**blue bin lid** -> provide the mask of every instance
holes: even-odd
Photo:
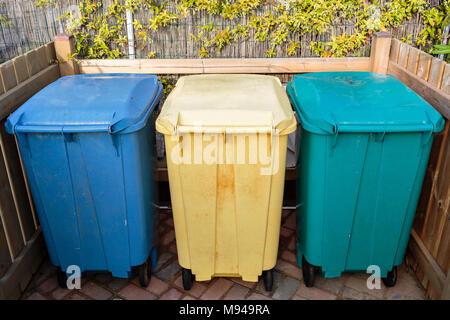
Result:
[[[123,133],[137,130],[145,125],[146,119],[151,112],[161,96],[162,86],[154,75],[134,74],[88,74],[63,77],[52,83],[36,94],[11,115],[7,119],[6,126],[8,133],[25,132],[98,132]]]
[[[290,98],[300,117],[302,125],[305,129],[314,133],[325,134],[334,134],[338,132],[402,132],[441,131],[444,126],[444,120],[436,110],[412,90],[394,77],[390,75],[366,72],[321,72],[303,74],[294,76],[293,82],[289,83],[287,88]]]

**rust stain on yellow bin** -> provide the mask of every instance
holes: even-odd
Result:
[[[214,276],[237,276],[246,281],[257,281],[263,270],[270,270],[275,266],[278,248],[284,185],[285,163],[288,134],[296,129],[296,122],[287,96],[278,78],[258,75],[200,75],[181,78],[167,99],[156,122],[156,129],[165,135],[167,162],[179,262],[183,268],[190,269],[198,281],[210,280]]]

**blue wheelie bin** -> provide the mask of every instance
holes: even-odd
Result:
[[[27,178],[52,263],[59,268],[58,279],[61,286],[65,286],[66,271],[69,266],[76,266],[81,271],[110,271],[114,277],[129,277],[132,271],[138,271],[141,285],[146,286],[156,261],[156,236],[155,191],[153,175],[154,165],[154,111],[162,95],[162,87],[156,76],[132,74],[94,74],[64,77],[49,85],[26,102],[7,119],[6,126],[8,132],[16,135]]]
[[[418,95],[391,75],[362,72],[326,72],[297,75],[287,88],[291,100],[301,121],[301,128],[298,132],[299,159],[297,165],[297,258],[299,267],[303,267],[303,274],[306,287],[314,284],[315,270],[319,267],[324,277],[339,277],[343,271],[367,273],[368,267],[382,278],[387,286],[395,285],[397,272],[396,266],[400,265],[404,257],[433,139],[434,133],[443,130],[444,121],[440,114]]]

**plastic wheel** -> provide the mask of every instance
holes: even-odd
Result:
[[[57,279],[58,285],[62,288],[67,289],[67,280],[68,278],[66,272],[65,272],[60,268],[58,266],[57,271]]]
[[[273,269],[271,269],[269,270],[263,271],[262,275],[265,288],[265,290],[269,292],[272,291],[273,287]]]
[[[139,282],[142,288],[143,287],[147,287],[150,281],[151,277],[151,264],[152,266],[151,258],[149,258],[145,263],[139,266]]]
[[[397,281],[397,266],[394,266],[392,270],[389,272],[388,272],[386,277],[384,278],[382,278],[382,280],[386,287],[394,287]]]
[[[182,279],[184,290],[188,290],[187,291],[191,289],[194,277],[193,278],[192,271],[189,269],[182,268]]]
[[[304,283],[306,287],[313,287],[315,279],[315,266],[311,265],[310,263],[306,261],[305,257],[303,255],[302,260],[302,270]]]

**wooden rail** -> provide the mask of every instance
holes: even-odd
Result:
[[[420,95],[439,111],[443,115],[448,119],[450,118],[450,65],[419,50],[406,44],[394,39],[392,44],[387,72],[393,75],[404,83]]]
[[[4,123],[7,116],[37,92],[60,77],[59,67],[55,63],[56,59],[54,43],[50,43],[0,65],[0,219],[0,299],[17,299],[28,284],[32,276],[36,271],[45,254],[45,249],[38,220],[34,211],[34,207],[30,194],[17,145],[14,137],[6,133]]]
[[[228,73],[258,73],[262,74],[273,73],[296,73],[330,71],[367,71],[369,66],[369,58],[291,58],[269,59],[259,58],[261,59],[155,59],[151,60],[147,59],[127,60],[83,60],[79,62],[80,73],[136,73],[159,74],[195,74]]]

